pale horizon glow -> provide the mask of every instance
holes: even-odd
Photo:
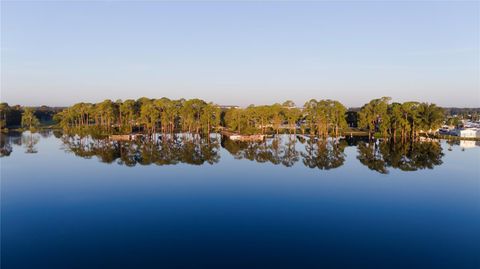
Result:
[[[389,96],[395,101],[425,101],[448,107],[480,107],[480,2],[466,2],[285,2],[114,2],[1,1],[1,101],[9,104],[63,106],[81,102],[99,102],[105,99],[172,98],[198,98],[224,105],[270,104],[292,99],[299,107],[309,99],[335,99],[350,107],[358,107],[374,98]]]

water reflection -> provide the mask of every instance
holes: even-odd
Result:
[[[10,132],[8,133],[0,133],[0,157],[7,157],[11,155],[13,151],[13,145],[22,146],[22,145],[26,148],[25,153],[37,153],[38,151],[35,146],[40,140],[39,134],[28,132],[21,133],[19,132]]]
[[[245,159],[262,163],[271,163],[276,165],[281,164],[288,167],[293,166],[299,159],[299,153],[296,149],[296,138],[289,136],[285,139],[279,136],[260,142],[254,142],[234,141],[227,139],[222,139],[222,147],[224,148],[237,159]]]
[[[0,157],[9,157],[13,150],[12,145],[11,138],[9,135],[1,134],[0,135]]]
[[[348,143],[344,140],[318,140],[311,138],[306,142],[305,151],[306,152],[302,152],[303,162],[304,165],[310,168],[317,168],[323,170],[327,170],[337,168],[343,165],[345,161],[345,156],[344,150]]]
[[[119,165],[134,166],[137,164],[144,165],[156,164],[157,165],[172,165],[180,163],[185,163],[195,165],[201,165],[205,163],[213,164],[218,162],[220,158],[219,151],[219,139],[217,136],[207,137],[201,137],[197,135],[165,135],[153,140],[143,141],[114,141],[106,139],[98,139],[90,137],[68,136],[61,137],[65,150],[83,158],[90,158],[94,156],[98,157],[102,163],[112,163],[116,161]]]
[[[405,171],[415,171],[421,169],[433,169],[434,166],[441,165],[443,155],[442,148],[439,142],[396,143],[392,143],[385,141],[377,141],[373,142],[360,142],[357,147],[358,151],[357,159],[364,165],[373,170],[386,175],[389,171],[389,167]]]
[[[36,146],[40,140],[40,134],[38,134],[30,132],[25,132],[27,133],[22,134],[22,138],[21,140],[26,150],[25,149],[25,153],[33,154],[34,153],[38,153],[38,151],[36,148]]]
[[[437,141],[408,143],[392,143],[380,140],[372,141],[352,138],[344,139],[318,139],[299,135],[295,136],[285,135],[267,139],[261,142],[249,142],[233,141],[216,134],[205,136],[181,134],[169,135],[159,135],[153,140],[117,141],[89,136],[66,135],[59,131],[44,131],[37,133],[28,132],[0,134],[0,157],[6,157],[11,155],[17,145],[25,148],[25,153],[38,153],[37,145],[41,139],[45,139],[52,136],[62,141],[62,146],[65,151],[83,158],[97,157],[102,163],[115,163],[128,166],[157,164],[155,165],[173,165],[181,163],[196,165],[213,164],[220,162],[222,148],[236,159],[241,159],[290,167],[299,164],[312,169],[329,170],[341,167],[345,162],[347,158],[345,151],[346,147],[356,147],[357,151],[356,159],[362,164],[372,170],[387,175],[391,169],[398,169],[402,171],[415,171],[421,169],[432,169],[436,166],[441,165],[444,154],[441,144]],[[454,147],[465,148],[475,146],[475,143],[456,142],[447,142],[448,151]]]
[[[464,140],[450,140],[452,141],[447,141],[448,146],[449,144],[448,150],[451,151],[453,146],[459,146],[463,152],[464,151],[467,149],[474,148],[480,146],[480,141]]]

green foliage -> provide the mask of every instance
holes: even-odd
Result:
[[[311,100],[305,103],[304,106],[303,111],[307,127],[310,131],[311,135],[317,134],[319,136],[327,137],[328,135],[333,133],[337,137],[340,129],[347,127],[346,118],[346,113],[347,109],[340,102],[332,100],[322,100],[318,101],[312,98]]]
[[[460,121],[459,117],[455,116],[453,117],[451,117],[447,118],[446,124],[451,126],[455,126],[455,127],[460,125],[461,123],[461,119]]]
[[[10,108],[8,104],[6,103],[0,103],[0,129],[2,129],[6,128],[7,124],[7,115],[9,112]]]
[[[390,121],[388,111],[388,102],[392,99],[389,97],[383,97],[378,99],[375,99],[364,105],[361,109],[359,113],[359,127],[364,128],[368,130],[370,136],[376,131],[378,131],[385,135],[387,134],[388,126]]]
[[[4,129],[8,128],[21,126],[21,121],[23,110],[23,109],[20,105],[11,106],[10,107],[8,103],[0,103],[0,129],[4,130]]]
[[[417,137],[420,132],[428,132],[437,128],[445,121],[443,109],[433,104],[413,102],[397,103],[390,103],[390,97],[384,97],[372,100],[366,104],[358,111],[348,111],[344,105],[337,101],[328,99],[320,100],[312,99],[306,102],[302,108],[297,108],[294,102],[289,100],[281,104],[250,106],[243,108],[222,109],[217,105],[198,99],[186,99],[172,100],[167,98],[153,99],[143,97],[136,100],[114,101],[108,100],[95,104],[89,103],[78,103],[56,114],[54,118],[63,129],[74,132],[93,131],[97,134],[128,133],[135,131],[142,131],[146,134],[184,132],[188,133],[207,134],[221,127],[242,134],[258,134],[288,132],[295,135],[298,128],[303,133],[309,133],[320,137],[339,136],[347,127],[347,115],[354,113],[354,117],[348,118],[353,127],[357,118],[359,127],[367,130],[371,138],[376,133],[382,137],[391,136],[395,139],[398,135],[403,139]],[[8,106],[0,105],[0,114],[8,109]]]
[[[123,101],[119,100],[115,102],[108,100],[95,104],[79,103],[72,106],[55,115],[55,119],[63,129],[78,132],[81,130],[86,130],[109,134],[117,132],[120,133],[129,133],[136,129],[141,130],[149,134],[153,134],[157,132],[170,133],[177,131],[200,133],[208,133],[213,129],[219,127],[221,116],[221,109],[216,105],[199,99],[183,100],[171,100],[167,98],[155,99],[150,99],[143,97],[136,101],[132,100]]]
[[[438,129],[442,124],[445,118],[445,114],[443,109],[436,106],[435,104],[421,103],[418,107],[417,117],[419,118],[418,122],[420,127],[423,131],[429,132],[431,130]]]
[[[445,114],[443,109],[433,104],[413,102],[397,103],[389,104],[390,98],[384,97],[379,99],[375,99],[364,105],[359,112],[359,126],[368,130],[370,135],[378,131],[382,137],[386,137],[391,136],[395,140],[398,135],[403,140],[410,138],[414,138],[418,137],[420,132],[428,133],[439,128],[443,123],[445,119]]]
[[[40,123],[37,117],[34,115],[33,110],[34,109],[29,108],[25,107],[27,108],[24,108],[24,112],[22,114],[22,118],[21,123],[22,127],[27,128],[30,130],[34,130],[35,128],[39,126]]]

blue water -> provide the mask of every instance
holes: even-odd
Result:
[[[160,165],[146,162],[145,153],[132,155],[135,160],[129,167],[118,158],[99,158],[97,154],[81,157],[59,134],[3,134],[1,166],[1,268],[302,268],[480,268],[480,146],[471,143],[464,145],[439,143],[439,151],[419,156],[420,161],[431,158],[437,160],[430,168],[418,166],[416,172],[385,165],[383,169],[372,170],[358,159],[362,142],[343,141],[343,149],[336,153],[334,159],[342,164],[310,168],[305,162],[308,142],[292,141],[298,156],[291,163],[275,156],[275,151],[267,157],[257,151],[250,160],[225,148],[225,142],[214,136],[211,162],[201,160],[195,166],[188,160],[191,155],[181,147],[174,165]],[[125,154],[119,145],[106,156]],[[279,145],[284,145],[289,139],[282,135]],[[285,153],[285,147],[280,146],[280,153]],[[87,140],[98,145],[101,141]]]

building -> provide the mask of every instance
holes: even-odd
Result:
[[[478,134],[480,135],[480,133],[475,129],[455,129],[453,132],[454,135],[461,137],[469,138],[473,138],[477,137],[477,133]]]
[[[236,109],[240,108],[239,106],[235,105],[218,105],[219,108],[224,109]]]

